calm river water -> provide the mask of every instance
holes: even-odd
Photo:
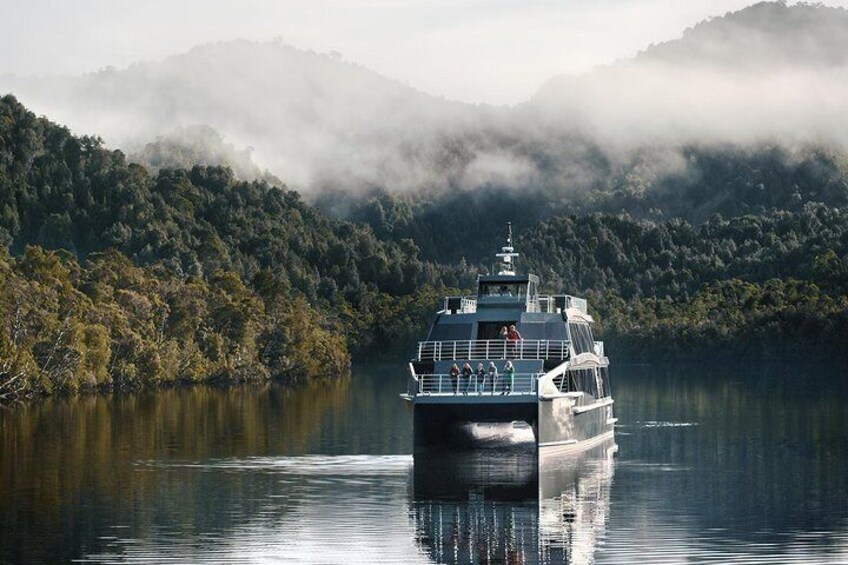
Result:
[[[0,563],[563,563],[848,563],[848,369],[828,367],[752,367],[733,372],[718,367],[613,367],[617,417],[616,442],[579,458],[546,457],[540,462],[525,442],[528,430],[478,430],[486,446],[471,453],[412,456],[410,417],[397,395],[406,385],[402,362],[389,365],[359,366],[350,380],[292,390],[280,387],[206,388],[34,404],[0,412]]]

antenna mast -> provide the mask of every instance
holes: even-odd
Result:
[[[513,242],[512,229],[511,222],[508,222],[508,230],[507,245],[501,248],[503,252],[495,254],[501,261],[500,269],[498,273],[500,275],[515,275],[514,264],[514,259],[520,255],[514,251]]]

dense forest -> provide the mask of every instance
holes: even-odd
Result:
[[[516,219],[522,268],[540,274],[548,291],[588,295],[603,336],[620,359],[734,356],[783,358],[812,353],[837,358],[848,335],[848,160],[841,148],[822,145],[799,148],[714,146],[688,148],[686,176],[651,174],[644,156],[593,190],[557,199],[545,190],[522,192],[494,187],[415,198],[381,191],[338,203],[351,204],[351,220],[333,218],[271,178],[245,182],[223,166],[163,167],[154,173],[90,137],[77,137],[8,96],[0,98],[0,239],[5,250],[0,258],[0,398],[104,388],[131,388],[153,384],[221,380],[299,379],[344,373],[351,355],[403,350],[422,329],[442,293],[470,290],[476,273],[485,271],[507,220]]]
[[[385,239],[414,239],[424,258],[457,261],[463,257],[473,262],[490,260],[491,244],[481,234],[491,233],[510,220],[521,230],[555,216],[598,213],[659,222],[680,219],[699,225],[717,215],[728,218],[750,215],[759,216],[777,211],[802,212],[808,203],[821,203],[833,208],[848,207],[848,153],[843,146],[832,144],[808,144],[792,147],[771,143],[748,145],[724,143],[720,144],[695,144],[677,149],[657,147],[636,152],[624,163],[612,163],[599,150],[586,158],[598,180],[585,189],[537,187],[519,190],[502,186],[488,186],[473,191],[459,190],[446,194],[427,192],[406,193],[382,189],[363,195],[347,195],[340,191],[328,191],[318,196],[316,205],[331,214],[342,209],[348,217],[369,224],[377,235]],[[673,169],[662,164],[669,159],[679,161]]]
[[[272,377],[299,380],[321,373],[337,375],[347,372],[349,361],[344,335],[302,298],[290,298],[272,292],[264,295],[246,286],[235,273],[219,270],[206,277],[179,277],[162,267],[139,268],[117,251],[91,254],[82,265],[70,254],[28,246],[19,257],[0,256],[0,295],[3,329],[0,338],[0,401],[14,397],[110,387],[124,389],[153,384],[181,382],[262,380]]]
[[[444,267],[418,259],[418,249],[412,241],[383,242],[367,226],[329,218],[301,201],[298,193],[260,181],[238,181],[229,168],[196,166],[191,169],[163,169],[153,177],[145,168],[128,162],[122,152],[106,150],[99,139],[73,136],[67,130],[29,112],[10,95],[0,99],[0,239],[8,250],[3,260],[3,287],[0,395],[7,397],[105,385],[129,387],[158,382],[279,377],[294,380],[321,374],[339,374],[350,353],[390,349],[416,328],[407,321],[435,303],[434,287],[468,285],[472,276],[457,267]]]

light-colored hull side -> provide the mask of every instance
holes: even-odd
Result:
[[[561,446],[575,444],[603,436],[613,431],[615,420],[610,417],[611,411],[611,403],[601,402],[587,406],[578,406],[578,398],[571,396],[563,396],[554,398],[539,400],[537,422],[538,422],[537,443],[540,447]]]

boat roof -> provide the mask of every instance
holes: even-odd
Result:
[[[532,274],[524,274],[506,275],[499,274],[495,275],[478,275],[478,283],[504,283],[513,282],[511,283],[520,282],[539,282],[539,277]]]

